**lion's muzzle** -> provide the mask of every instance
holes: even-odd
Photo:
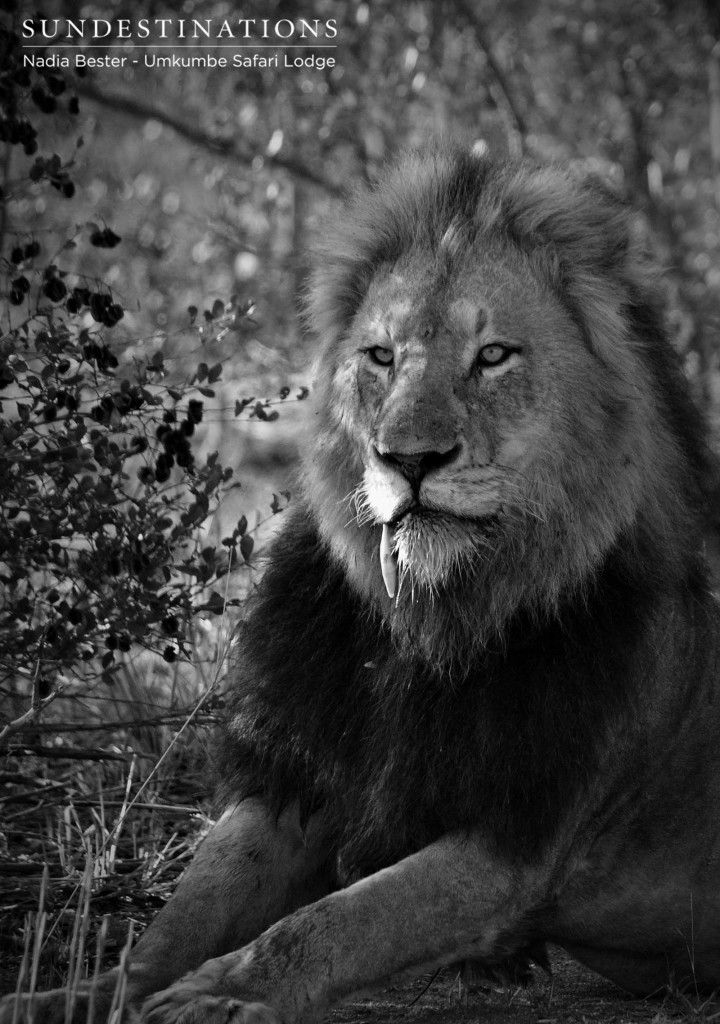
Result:
[[[441,450],[397,451],[389,449],[384,451],[380,446],[375,446],[375,452],[378,458],[392,468],[398,469],[408,481],[413,489],[413,493],[417,496],[421,482],[428,473],[436,469],[440,469],[450,465],[459,457],[461,449],[460,444],[456,443]]]
[[[423,479],[432,471],[442,469],[450,465],[458,459],[461,449],[460,444],[447,442],[441,449],[415,450],[410,446],[399,450],[393,450],[386,442],[373,445],[372,456],[383,469],[399,472],[411,488],[413,501],[417,501]],[[398,507],[391,518],[386,518],[383,522],[380,549],[380,561],[383,579],[389,597],[393,598],[396,594],[398,579],[398,561],[394,546],[395,529],[394,525],[408,509]]]

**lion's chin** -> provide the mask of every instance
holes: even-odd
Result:
[[[414,592],[416,586],[435,593],[459,571],[469,564],[479,548],[488,543],[487,534],[480,522],[455,517],[449,514],[422,509],[410,511],[395,522],[383,524],[380,552],[380,557],[383,579],[389,596],[394,598],[407,579]]]

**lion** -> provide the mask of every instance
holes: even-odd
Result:
[[[308,298],[308,320],[319,341],[313,434],[304,459],[302,492],[276,541],[244,624],[221,763],[223,812],[169,902],[137,944],[127,978],[129,1004],[146,1024],[311,1024],[342,999],[446,965],[472,960],[492,971],[543,959],[544,943],[554,944],[632,994],[720,987],[720,619],[703,553],[715,469],[703,426],[664,328],[657,288],[625,206],[604,186],[553,167],[491,161],[463,151],[410,154],[356,196],[327,230]],[[66,996],[50,992],[36,1001],[35,1021],[62,1021]],[[111,972],[98,986],[98,1007],[115,982]]]

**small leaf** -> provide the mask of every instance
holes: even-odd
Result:
[[[101,248],[113,248],[119,244],[121,240],[120,236],[114,233],[109,227],[102,229],[98,229],[91,231],[90,240],[91,245]]]
[[[36,182],[42,178],[45,172],[45,160],[41,157],[37,157],[29,172],[29,177],[31,181]]]
[[[242,536],[240,543],[240,551],[245,561],[248,563],[254,547],[254,540],[251,535],[246,534]]]
[[[241,414],[246,408],[250,404],[254,401],[254,397],[249,398],[241,400],[235,402],[235,410],[234,415],[237,416]]]
[[[213,614],[219,615],[224,613],[225,605],[223,599],[220,594],[212,590],[207,601],[203,608],[203,609],[209,611]]]
[[[196,577],[196,578],[200,576],[200,572],[197,567],[190,564],[175,565],[176,570],[190,576]]]

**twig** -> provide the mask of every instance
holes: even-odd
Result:
[[[196,806],[177,804],[158,804],[146,802],[133,803],[133,808],[136,809],[172,813],[182,813],[195,814],[199,813],[199,808]],[[109,808],[124,807],[125,801],[104,801],[87,799],[83,800],[73,799],[72,803],[76,807],[93,807],[104,806]]]
[[[442,970],[442,967],[436,969],[420,992],[412,999],[408,1005],[411,1007],[415,1005],[426,993],[432,985]]]
[[[31,720],[39,715],[41,711],[61,693],[61,687],[57,687],[46,698],[41,698],[39,694],[39,685],[42,660],[39,656],[35,670],[33,681],[33,694],[30,708],[16,719],[6,724],[0,731],[0,748],[7,736],[18,731]]]
[[[185,139],[213,152],[227,156],[248,166],[260,155],[266,164],[285,170],[296,177],[321,188],[332,195],[343,196],[345,191],[299,161],[289,157],[264,153],[247,153],[240,149],[236,137],[215,136],[181,118],[136,97],[107,93],[100,90],[89,80],[78,81],[77,88],[79,95],[103,106],[145,119],[153,119],[170,128]]]
[[[54,700],[59,693],[59,689],[54,691],[46,697],[40,700],[38,704],[33,703],[29,709],[18,718],[6,724],[0,731],[0,745],[8,735],[17,731],[38,715],[43,708]]]
[[[148,754],[135,754],[132,750],[126,753],[109,751],[97,748],[48,747],[41,744],[24,743],[9,747],[3,752],[8,756],[36,755],[48,759],[63,759],[97,761],[115,760],[120,761],[125,761],[135,756],[154,760],[154,755]]]
[[[43,798],[49,793],[67,790],[69,784],[65,781],[50,783],[45,783],[42,779],[35,782],[26,782],[22,784],[30,786],[34,785],[38,788],[32,793],[26,791],[22,793],[15,793],[0,797],[0,807],[10,803],[25,802],[29,799],[34,798]]]
[[[66,722],[58,721],[37,723],[34,731],[40,733],[53,733],[116,731],[123,731],[137,727],[150,728],[162,725],[168,725],[184,721],[188,714],[192,713],[193,705],[151,717],[142,717],[130,719],[120,719],[112,721],[82,722]],[[206,716],[197,716],[196,721],[210,722],[214,720],[214,710],[207,710]]]

